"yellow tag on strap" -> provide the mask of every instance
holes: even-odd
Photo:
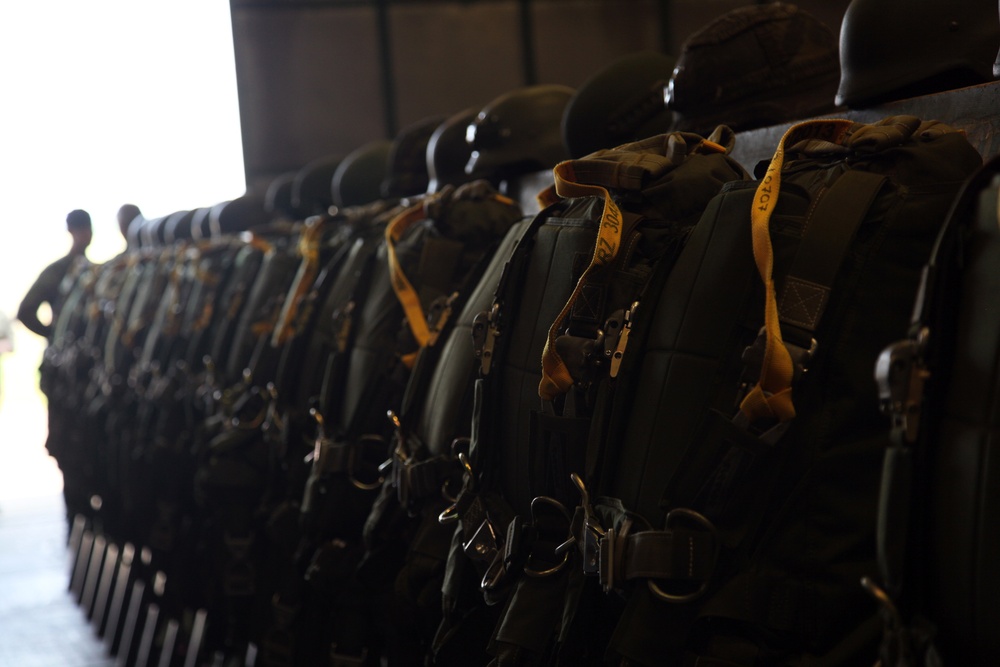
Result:
[[[740,410],[752,422],[759,419],[788,421],[795,417],[791,385],[794,369],[791,357],[782,339],[773,274],[773,250],[770,236],[769,223],[780,193],[781,175],[785,154],[785,146],[807,139],[818,139],[840,144],[844,134],[855,124],[848,120],[815,120],[794,125],[785,132],[778,145],[765,175],[758,184],[751,214],[753,252],[757,267],[765,288],[765,304],[764,323],[766,339],[760,378],[741,403]]]
[[[387,224],[385,231],[387,256],[392,286],[403,309],[409,327],[415,340],[421,348],[434,345],[440,332],[440,325],[432,330],[422,307],[418,293],[403,271],[398,259],[395,246],[411,227],[427,218],[426,209],[435,200],[428,197],[402,211]],[[508,205],[513,205],[513,201],[502,195],[496,193],[490,196],[491,200]],[[410,366],[415,355],[403,356],[403,362]],[[440,194],[431,196],[439,199]]]
[[[555,349],[555,340],[564,321],[591,273],[597,268],[607,264],[617,256],[621,244],[622,224],[622,215],[607,189],[601,186],[576,183],[571,162],[563,162],[554,167],[555,191],[561,197],[567,198],[600,196],[604,199],[604,205],[598,230],[597,240],[590,263],[578,280],[573,292],[549,329],[542,357],[542,378],[539,385],[539,394],[543,400],[550,400],[569,389],[574,382],[567,367]]]
[[[418,202],[403,211],[389,222],[385,230],[386,248],[392,286],[403,309],[409,328],[421,349],[432,343],[432,334],[428,325],[417,293],[403,271],[396,254],[395,245],[413,225],[425,218],[424,202]]]
[[[270,344],[274,347],[281,347],[297,334],[294,324],[299,312],[299,308],[311,288],[320,268],[320,245],[324,221],[318,217],[307,220],[299,238],[298,251],[303,260],[297,275],[294,292],[284,302],[276,325],[272,334]]]

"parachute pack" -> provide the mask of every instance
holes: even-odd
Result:
[[[933,666],[935,659],[988,660],[993,600],[989,442],[991,338],[988,279],[996,212],[996,182],[966,134],[942,122],[891,114],[873,123],[820,118],[791,126],[752,175],[734,156],[740,137],[722,125],[709,135],[672,131],[559,162],[532,215],[485,180],[435,186],[434,192],[342,207],[229,235],[140,249],[81,275],[68,297],[42,371],[47,393],[67,399],[52,415],[51,451],[76,466],[81,501],[97,493],[104,505],[87,509],[91,527],[138,554],[129,579],[161,573],[169,583],[143,592],[184,636],[219,654],[252,656],[256,666],[327,665],[871,665]],[[130,657],[138,649],[122,619],[110,632]]]

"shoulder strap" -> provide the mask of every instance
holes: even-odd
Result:
[[[545,401],[550,401],[569,390],[573,383],[572,375],[556,348],[555,342],[566,319],[595,271],[615,260],[621,247],[623,235],[623,214],[613,200],[608,189],[640,193],[665,174],[674,170],[694,154],[728,154],[728,147],[696,135],[673,133],[597,153],[587,158],[560,163],[554,170],[555,192],[561,197],[601,197],[604,203],[593,254],[590,262],[579,278],[571,295],[550,327],[542,357],[542,376],[537,393]]]
[[[770,237],[770,219],[779,197],[786,146],[802,140],[822,140],[839,144],[854,122],[846,120],[818,120],[799,124],[789,128],[781,139],[765,174],[758,186],[751,213],[753,251],[756,264],[765,288],[765,348],[759,381],[741,402],[740,410],[751,422],[761,418],[776,419],[780,422],[790,421],[795,414],[791,396],[791,386],[794,369],[792,359],[782,340],[779,313],[773,277],[773,250]]]
[[[587,281],[588,276],[597,268],[607,264],[616,257],[621,243],[622,225],[622,213],[605,187],[576,182],[571,162],[562,162],[554,170],[556,191],[562,198],[598,196],[605,200],[593,254],[589,264],[579,279],[571,295],[549,329],[542,357],[542,377],[539,387],[539,395],[545,400],[551,400],[557,395],[565,392],[573,383],[573,379],[566,365],[556,350],[555,340],[564,321]]]

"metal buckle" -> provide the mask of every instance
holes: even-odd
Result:
[[[619,373],[625,350],[627,346],[633,323],[634,314],[640,304],[637,300],[624,312],[622,327],[617,338],[617,342],[611,357],[609,372],[610,377],[615,378]]]
[[[456,291],[446,298],[442,296],[435,300],[431,305],[428,320],[429,337],[427,345],[434,346],[439,338],[441,332],[450,318],[454,303],[460,294]]]
[[[741,358],[745,366],[744,377],[737,400],[737,405],[760,378],[763,365],[767,339],[766,327],[761,326],[755,341],[744,349]],[[818,348],[818,341],[811,337],[809,349],[786,341],[782,341],[790,356],[793,364],[793,374],[792,383],[797,382],[808,370],[808,366]]]
[[[687,519],[707,529],[713,536],[715,543],[715,549],[713,555],[713,568],[718,556],[719,544],[716,528],[707,517],[696,511],[684,508],[676,508],[668,512],[665,521],[665,529],[669,529],[671,524],[677,519]],[[675,604],[685,603],[698,599],[707,591],[709,584],[709,579],[705,579],[698,589],[691,593],[683,594],[677,594],[666,592],[654,579],[647,579],[647,586],[651,593],[662,601]]]
[[[564,568],[569,561],[570,554],[568,548],[563,549],[564,542],[555,548],[555,553],[562,556],[562,561],[553,566],[543,569],[537,569],[531,566],[533,550],[528,554],[525,564],[522,569],[525,575],[536,578],[544,578],[556,574]],[[555,508],[565,520],[568,526],[571,522],[571,517],[563,504],[553,498],[546,496],[538,496],[531,500],[530,510],[533,524],[538,526],[538,513],[545,507]]]
[[[488,314],[480,312],[473,320],[473,333],[475,356],[481,361],[481,371],[482,375],[489,375],[496,338],[500,336],[499,321],[500,306],[499,302],[494,302]]]
[[[502,552],[500,548],[502,544],[488,515],[479,526],[469,540],[462,545],[464,553],[473,561],[490,562],[480,584],[481,588],[492,591],[505,574]]]
[[[920,329],[914,337],[891,344],[882,351],[877,360],[875,372],[881,410],[890,417],[892,435],[907,443],[915,442],[919,429],[921,407],[924,386],[930,375],[923,359],[930,331],[925,327]]]

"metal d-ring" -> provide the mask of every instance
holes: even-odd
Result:
[[[526,563],[522,568],[525,575],[535,578],[544,578],[556,574],[564,568],[569,561],[570,553],[568,548],[561,551],[562,561],[550,568],[540,570],[532,568]],[[567,524],[571,523],[572,519],[564,505],[556,499],[546,496],[538,496],[532,499],[530,507],[533,522],[535,519],[536,508],[545,505],[558,509],[567,521]]]
[[[471,463],[467,455],[463,452],[458,452],[457,457],[464,470],[465,481],[464,488],[470,489],[474,489],[475,477]],[[459,520],[456,497],[455,502],[439,514],[438,521],[441,524],[447,524],[455,522]],[[442,488],[442,494],[444,494],[444,488]]]
[[[347,445],[351,448],[348,455],[348,477],[352,485],[356,488],[363,491],[373,491],[379,489],[383,485],[384,477],[380,474],[375,482],[366,483],[356,478],[354,470],[357,458],[357,447],[366,441],[374,441],[384,444],[384,439],[380,436],[376,434],[370,435],[362,435],[358,442]]]
[[[716,528],[709,519],[700,513],[686,508],[677,508],[668,512],[665,521],[665,528],[669,528],[674,518],[686,518],[708,529],[715,539],[715,547],[712,559],[714,564],[718,556],[719,546]],[[647,579],[647,585],[651,593],[662,601],[675,604],[687,603],[698,599],[708,590],[709,580],[705,580],[697,590],[687,594],[674,594],[666,592],[652,579]]]

